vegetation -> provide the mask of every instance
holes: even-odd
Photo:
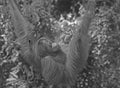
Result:
[[[86,68],[78,75],[78,79],[74,88],[119,88],[120,86],[120,31],[120,1],[118,0],[96,0],[97,5],[96,8],[95,17],[90,27],[90,31],[89,34],[91,37],[91,47],[88,60],[88,64]],[[86,0],[33,0],[16,0],[19,9],[24,16],[31,24],[35,26],[35,30],[34,30],[36,35],[47,36],[47,38],[52,39],[50,40],[56,41],[63,46],[67,45],[69,42],[72,36],[73,32],[76,28],[78,17],[83,15],[86,8],[89,8],[84,4],[88,1]],[[20,48],[19,44],[15,41],[17,36],[15,35],[14,30],[14,26],[11,21],[11,18],[9,10],[8,1],[6,0],[0,0],[0,88],[45,88],[47,87],[47,83],[45,82],[43,77],[38,73],[34,71],[34,69],[26,63],[25,62],[19,54],[20,50],[18,49]]]

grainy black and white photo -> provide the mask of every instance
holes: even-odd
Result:
[[[0,88],[120,88],[120,0],[0,0]]]

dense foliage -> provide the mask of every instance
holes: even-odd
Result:
[[[78,79],[76,83],[75,88],[119,88],[120,86],[120,31],[120,1],[118,0],[96,0],[97,5],[96,10],[96,15],[91,25],[89,34],[91,37],[91,47],[87,67],[78,75]],[[16,0],[18,5],[19,9],[26,19],[27,20],[32,23],[35,27],[35,35],[47,36],[47,37],[53,41],[57,41],[62,46],[64,46],[68,44],[72,36],[73,31],[76,29],[77,21],[79,16],[83,15],[86,8],[85,4],[88,0]],[[40,74],[34,71],[31,66],[27,65],[20,55],[19,54],[19,48],[20,46],[15,42],[16,36],[14,33],[14,29],[13,25],[11,21],[11,17],[9,13],[8,2],[7,0],[0,0],[0,88],[46,88],[47,84],[41,76]]]

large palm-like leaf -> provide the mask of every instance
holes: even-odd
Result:
[[[25,36],[27,33],[28,35],[29,30],[30,32],[31,30],[33,27],[34,26],[27,21],[26,20],[22,14],[19,10],[18,6],[16,4],[15,0],[9,0],[9,2],[10,12],[13,24],[15,28],[15,32],[18,38]]]
[[[77,29],[78,29],[75,34],[74,34],[72,39],[70,43],[69,42],[68,51],[67,53],[62,51],[62,50],[57,53],[56,57],[48,56],[43,59],[42,60],[42,65],[43,71],[42,73],[46,81],[50,84],[55,84],[60,86],[67,85],[65,86],[70,86],[74,84],[77,78],[77,74],[82,71],[84,67],[86,64],[89,52],[89,47],[90,47],[89,43],[89,39],[88,32],[90,23],[94,16],[95,4],[95,0],[89,0],[88,5],[89,7],[87,11],[83,17],[82,20],[81,24],[79,25]],[[62,63],[63,60],[65,64],[61,63],[60,64],[60,59]]]
[[[33,41],[35,40],[31,38],[32,36],[33,35],[29,35],[30,28],[28,26],[28,22],[26,22],[24,18],[21,14],[14,2],[14,0],[10,0],[11,10],[15,27],[15,31],[18,37],[20,37],[24,34],[30,37],[25,37],[19,40],[19,41],[21,44],[22,49],[21,49],[23,53],[22,53],[24,58],[29,64],[34,66],[37,70],[41,72],[43,76],[48,83],[48,84],[57,85],[61,87],[62,88],[62,86],[70,87],[70,86],[74,85],[75,82],[77,78],[77,74],[82,71],[85,66],[86,66],[86,62],[88,57],[89,51],[89,39],[88,32],[90,23],[94,16],[95,4],[95,0],[89,0],[88,2],[88,6],[87,10],[85,14],[82,18],[82,22],[81,23],[77,28],[78,29],[74,34],[72,39],[69,44],[68,48],[68,52],[63,52],[63,50],[59,48],[59,49],[54,51],[46,42],[46,44],[42,43],[40,39],[36,41]],[[41,54],[47,54],[42,56],[43,59],[41,59]],[[29,38],[31,39],[29,42]],[[42,52],[46,52],[47,53],[44,53]]]

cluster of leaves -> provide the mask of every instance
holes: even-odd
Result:
[[[91,54],[93,58],[94,56],[94,64],[92,72],[92,76],[94,76],[93,86],[91,87],[100,88],[119,88],[120,86],[119,81],[120,83],[119,79],[120,75],[119,77],[120,70],[119,69],[120,55],[119,51],[120,47],[119,36],[119,20],[120,16],[119,9],[119,0],[118,1],[116,0],[116,2],[112,2],[112,4],[108,4],[108,2],[103,4],[101,5],[103,6],[99,6],[99,12],[100,13],[96,14],[96,18],[94,19],[93,26],[91,28],[92,30],[90,36],[91,34],[92,42],[92,50]]]
[[[9,78],[10,72],[12,67],[16,66],[18,62],[17,61],[16,59],[18,54],[16,50],[15,49],[14,44],[12,43],[15,37],[12,31],[12,28],[10,27],[11,23],[9,19],[10,17],[8,14],[8,8],[6,6],[6,2],[1,2],[3,5],[0,6],[0,48],[1,46],[0,51],[0,87],[2,88],[6,88],[6,79]]]
[[[78,75],[78,79],[76,83],[75,88],[119,88],[120,86],[120,53],[120,29],[120,1],[118,0],[96,0],[97,2],[96,16],[91,25],[91,30],[89,34],[90,34],[91,38],[91,44],[90,55],[88,61],[88,66]],[[84,0],[46,0],[16,0],[19,8],[21,12],[30,23],[32,23],[35,27],[35,32],[37,35],[46,36],[52,40],[56,41],[57,39],[57,42],[64,45],[68,44],[72,36],[73,31],[76,29],[77,21],[77,17],[81,15],[84,11],[81,4]],[[6,0],[1,0],[0,4],[0,88],[46,88],[47,84],[44,81],[40,74],[35,72],[34,71],[31,67],[26,64],[19,55],[18,47],[16,43],[14,41],[16,37],[15,36],[11,22]],[[65,3],[62,6],[61,3]]]

